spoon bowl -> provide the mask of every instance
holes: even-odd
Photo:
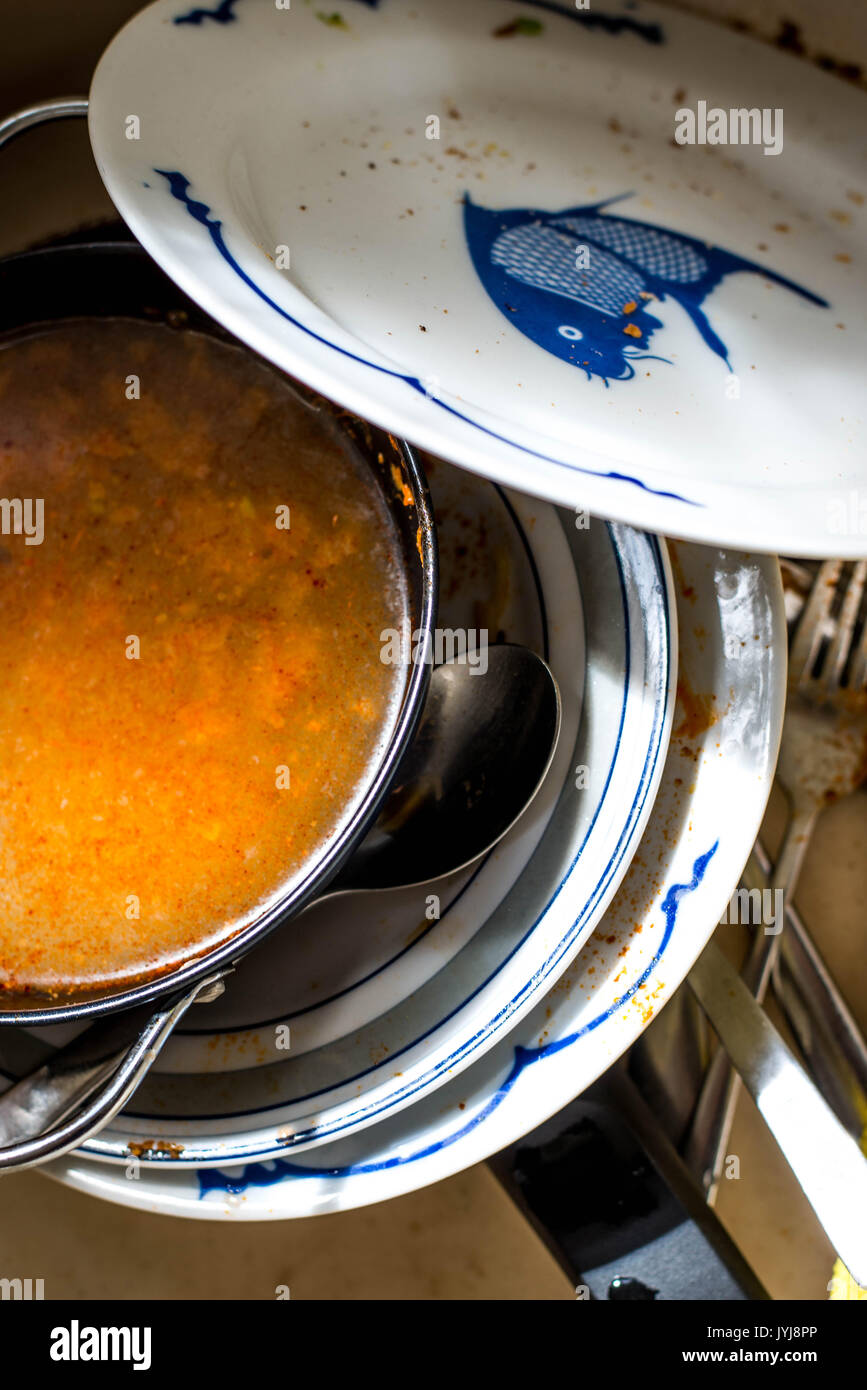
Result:
[[[422,884],[464,868],[491,850],[507,833],[531,803],[544,780],[557,747],[562,706],[556,681],[545,662],[524,646],[503,644],[483,649],[477,664],[452,662],[434,669],[419,728],[399,767],[396,778],[377,821],[325,895],[362,889],[378,890]]]

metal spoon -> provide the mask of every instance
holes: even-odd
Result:
[[[333,895],[360,890],[375,891],[426,883],[464,867],[486,854],[501,840],[533,800],[551,764],[559,736],[561,708],[557,683],[546,664],[526,648],[504,644],[474,654],[475,664],[449,664],[435,668],[418,732],[399,767],[395,784],[374,827],[317,902]],[[194,1003],[210,1002],[224,992],[224,979],[218,975],[199,982],[194,989],[164,1003],[155,1013],[153,1005],[110,1015],[96,1023],[0,1096],[0,1171],[29,1167],[63,1155],[97,1132],[127,1103],[184,1013]]]
[[[463,868],[492,849],[532,802],[547,772],[557,744],[561,714],[559,694],[555,680],[543,661],[523,646],[504,644],[485,649],[486,668],[454,663],[435,668],[419,729],[399,768],[397,778],[376,823],[326,893],[408,887],[427,882]]]

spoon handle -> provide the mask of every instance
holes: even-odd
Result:
[[[211,977],[183,995],[165,1003],[155,1011],[149,1007],[107,1017],[88,1028],[83,1034],[53,1054],[43,1065],[0,1095],[0,1171],[27,1168],[64,1155],[108,1123],[134,1092],[160,1052],[178,1021],[194,1002],[212,999],[220,977]]]
[[[714,941],[709,943],[687,977],[694,992],[832,1244],[857,1283],[867,1284],[867,1160],[815,1087],[738,974]]]

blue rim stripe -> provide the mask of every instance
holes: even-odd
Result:
[[[408,1154],[398,1154],[382,1160],[329,1167],[317,1166],[276,1158],[247,1165],[237,1173],[224,1174],[220,1169],[197,1169],[200,1201],[213,1189],[237,1195],[250,1186],[271,1186],[284,1181],[326,1177],[334,1179],[363,1176],[415,1163],[454,1145],[478,1128],[503,1102],[523,1072],[529,1067],[568,1048],[620,1011],[647,981],[661,960],[672,935],[681,900],[700,886],[708,866],[719,845],[718,841],[694,861],[690,883],[671,885],[661,905],[666,924],[660,947],[645,970],[618,1001],[571,1034],[538,1047],[515,1046],[512,1068],[480,1112],[451,1133]]]
[[[660,44],[665,41],[664,29],[658,24],[645,22],[628,15],[621,15],[589,10],[564,9],[560,0],[521,0],[525,5],[541,9],[591,28],[598,29],[610,35],[618,35],[623,32],[630,32],[649,43]],[[201,26],[206,19],[221,25],[236,22],[238,18],[234,8],[241,0],[218,0],[212,8],[196,7],[172,18],[174,25]],[[380,0],[359,0],[370,9],[378,9]]]

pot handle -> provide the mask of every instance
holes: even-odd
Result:
[[[74,117],[86,117],[88,112],[88,99],[84,97],[63,97],[25,107],[0,121],[0,149],[16,136],[35,126],[43,124],[49,121]]]
[[[225,971],[199,982],[192,990],[170,999],[155,1011],[152,1005],[109,1016],[87,1028],[81,1035],[52,1055],[42,1066],[0,1095],[0,1172],[25,1168],[57,1158],[80,1145],[111,1120],[139,1085],[178,1022],[193,1003],[208,1003],[223,993]]]

